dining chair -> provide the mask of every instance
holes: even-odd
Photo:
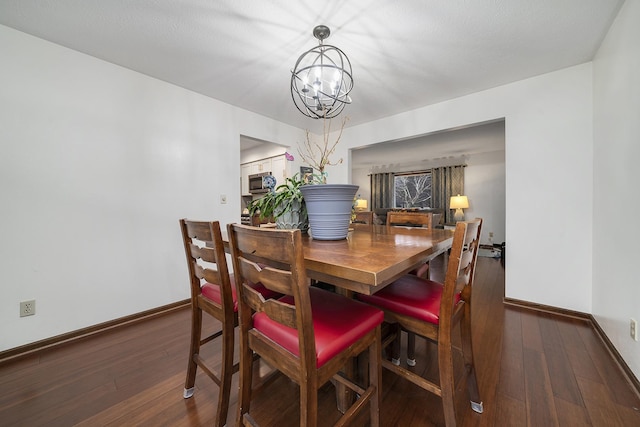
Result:
[[[373,224],[373,212],[371,211],[365,211],[363,212],[355,212],[355,217],[352,223],[357,223],[369,225]]]
[[[434,214],[430,212],[398,211],[389,211],[387,214],[387,226],[411,226],[432,229],[434,224],[433,222]],[[409,331],[407,334],[407,364],[410,366],[415,366],[415,335]],[[408,273],[426,279],[430,278],[430,262],[428,261],[417,268],[413,269]],[[398,336],[395,345],[397,349],[400,345],[400,337]],[[400,363],[399,357],[393,359],[396,364]]]
[[[191,334],[188,365],[183,397],[188,399],[194,394],[196,373],[199,366],[220,388],[214,425],[219,426],[226,424],[232,377],[233,373],[238,372],[239,364],[233,364],[234,342],[234,329],[238,324],[236,291],[233,276],[229,274],[219,221],[193,221],[181,218],[180,224],[189,273],[191,296]],[[200,349],[203,344],[212,342],[221,336],[222,355],[220,371],[216,372],[200,355]],[[203,312],[217,319],[222,324],[220,330],[206,337],[202,337]],[[258,284],[253,287],[265,298],[282,296]]]
[[[358,295],[359,299],[385,311],[385,320],[398,325],[403,329],[423,337],[437,344],[438,352],[439,383],[429,381],[413,371],[386,360],[382,362],[384,367],[442,398],[446,426],[456,426],[455,395],[452,332],[456,326],[460,326],[461,348],[466,376],[467,387],[472,409],[480,414],[484,410],[479,395],[472,346],[471,329],[472,287],[482,225],[482,218],[470,221],[457,223],[444,283],[440,283],[410,275],[405,275],[373,295]],[[395,329],[399,334],[400,328]]]
[[[431,229],[433,224],[433,213],[429,212],[395,211],[389,211],[387,214],[387,219],[386,226],[411,226]],[[428,262],[417,268],[411,271],[410,273],[426,279],[429,279],[429,264]]]
[[[228,230],[236,283],[239,294],[240,338],[240,387],[237,420],[237,425],[258,425],[250,414],[252,390],[252,353],[256,352],[269,365],[277,369],[300,386],[300,426],[317,426],[318,410],[317,394],[320,387],[332,378],[360,396],[338,421],[341,426],[351,420],[369,403],[371,425],[378,427],[381,378],[381,355],[380,326],[383,320],[383,312],[371,306],[337,294],[309,286],[305,268],[301,234],[300,230],[261,229],[237,224],[228,224]],[[362,386],[338,373],[350,360],[368,349],[368,381]],[[285,294],[281,299],[265,300],[251,285],[258,282],[273,291]]]
[[[432,228],[433,213],[429,212],[409,211],[389,211],[387,214],[387,225],[400,226],[417,226],[427,228]]]

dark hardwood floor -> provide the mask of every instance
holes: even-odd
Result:
[[[479,257],[474,292],[474,342],[479,385],[484,404],[484,414],[476,414],[469,408],[463,384],[459,384],[459,413],[465,426],[640,426],[640,400],[587,321],[503,305],[504,271],[499,260]],[[205,375],[198,373],[194,398],[184,400],[182,396],[188,346],[189,312],[186,308],[167,315],[0,365],[0,426],[163,426],[192,426],[211,425],[218,389]],[[444,424],[440,399],[383,370],[382,426],[430,426]],[[295,384],[281,376],[256,391],[252,411],[254,418],[264,426],[297,426],[298,389]],[[319,410],[322,425],[331,425],[338,417],[333,386],[329,382],[321,389]],[[434,346],[418,338],[416,348],[419,359],[416,369],[431,377],[438,375]],[[233,392],[228,423],[233,424],[238,396]],[[444,263],[437,260],[432,262],[434,278],[441,277]],[[355,425],[368,425],[368,411],[363,412]],[[217,350],[213,347],[206,357],[215,360]],[[210,330],[218,327],[212,320],[205,326]],[[237,376],[234,376],[233,391],[237,386]],[[269,368],[261,366],[263,374]]]

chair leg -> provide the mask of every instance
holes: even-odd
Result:
[[[245,414],[249,414],[252,386],[253,360],[253,355],[248,343],[248,336],[247,338],[244,331],[241,334],[239,349],[240,366],[239,371],[239,392],[236,425],[240,426],[245,424],[243,421]]]
[[[442,334],[438,346],[438,354],[439,370],[441,394],[445,423],[447,427],[451,427],[456,426],[455,405],[454,390],[455,392],[453,363],[452,346],[449,333],[448,339],[443,340]]]
[[[311,377],[308,381],[302,381],[300,385],[300,426],[317,427],[318,409],[318,395],[317,397],[318,390],[317,379],[315,382]]]
[[[416,339],[415,333],[411,332],[407,332],[407,365],[412,367],[416,365],[415,352],[415,337]]]
[[[194,356],[199,353],[201,337],[202,321],[202,311],[198,308],[192,308],[192,314],[191,337],[187,373],[183,395],[184,399],[192,397],[195,387],[194,388],[197,369],[197,365],[195,361]]]
[[[411,332],[408,332],[407,351],[407,365],[412,367],[416,365],[415,352],[415,334]],[[430,262],[428,262],[419,268],[417,272],[417,276],[428,280],[430,277]]]
[[[376,338],[375,342],[371,344],[368,351],[369,353],[369,384],[376,386],[376,392],[374,396],[372,396],[370,403],[370,423],[371,427],[379,427],[379,410],[382,397],[382,382],[381,341],[381,329],[379,325],[376,332]]]
[[[399,366],[400,364],[401,341],[401,334],[402,330],[399,324],[395,324],[394,326],[396,329],[395,334],[395,338],[391,346],[392,348],[392,358],[391,360],[394,365]]]
[[[222,362],[220,376],[220,382],[217,412],[215,422],[215,427],[220,427],[226,425],[231,389],[231,385],[233,373],[234,339],[234,326],[233,323],[230,325],[223,325],[222,344]]]
[[[467,386],[472,409],[478,413],[483,413],[483,403],[480,398],[475,368],[472,344],[470,317],[470,304],[466,303],[464,315],[460,326],[461,332],[461,342],[467,380]]]

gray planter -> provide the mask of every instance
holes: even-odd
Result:
[[[310,233],[314,240],[341,240],[347,237],[354,197],[359,187],[358,185],[340,184],[320,184],[316,185],[305,185],[300,188],[305,200],[309,219]]]

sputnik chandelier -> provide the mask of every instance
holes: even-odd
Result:
[[[327,26],[319,25],[314,28],[313,34],[319,41],[319,45],[305,52],[298,59],[291,74],[291,92],[294,103],[300,112],[307,116],[315,119],[335,117],[341,113],[346,104],[352,103],[349,94],[353,87],[353,78],[351,64],[347,56],[337,47],[323,44],[323,40],[329,37],[331,31]]]

